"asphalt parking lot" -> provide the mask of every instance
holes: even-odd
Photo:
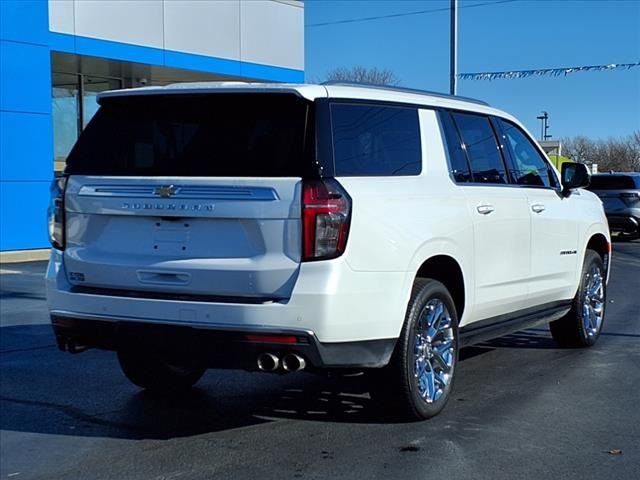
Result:
[[[605,329],[597,346],[586,350],[558,349],[545,328],[529,330],[464,350],[452,401],[440,416],[422,423],[392,423],[374,409],[359,377],[327,378],[301,373],[283,376],[243,372],[209,371],[189,396],[161,400],[141,392],[122,376],[113,352],[90,351],[74,356],[58,352],[48,323],[42,280],[45,263],[3,264],[1,277],[0,382],[0,477],[20,479],[297,479],[416,479],[420,478],[515,479],[550,478],[635,480],[640,476],[640,242],[615,243]]]

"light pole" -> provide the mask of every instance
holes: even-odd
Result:
[[[548,128],[548,112],[544,111],[541,111],[543,115],[535,117],[539,120],[541,120],[541,132],[540,139],[541,141],[545,141],[552,136],[547,134]]]
[[[457,8],[458,0],[451,0],[450,19],[451,23],[450,28],[450,95],[457,95]]]

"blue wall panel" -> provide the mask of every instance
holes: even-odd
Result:
[[[54,32],[49,32],[49,46],[52,51],[64,52],[69,53],[76,53],[76,37],[72,35]]]
[[[0,72],[2,72],[2,78],[0,82],[0,110],[12,111],[46,113],[50,113],[51,105],[51,80],[50,53],[48,47],[22,43],[18,43],[2,40],[0,44]]]
[[[43,248],[49,246],[47,235],[46,212],[49,200],[49,182],[10,182],[0,181],[0,250],[13,250]]]
[[[304,83],[304,71],[298,70],[246,62],[242,62],[241,75],[249,78],[288,83]]]
[[[135,45],[112,41],[76,36],[75,39],[75,53],[82,55],[92,56],[117,60],[159,65],[164,65],[164,50],[155,48]]]
[[[0,116],[0,165],[0,178],[4,181],[12,180],[30,181],[49,181],[53,178],[52,165],[52,143],[51,120],[50,115],[1,111]]]
[[[48,0],[0,0],[0,38],[7,40],[44,45],[48,45]]]
[[[48,23],[48,0],[0,0],[0,250],[9,250],[42,248],[48,246],[46,218],[53,158],[51,110],[51,74]]]
[[[241,62],[235,60],[231,60],[173,51],[165,50],[165,66],[182,69],[193,70],[216,73],[226,75],[241,76]]]

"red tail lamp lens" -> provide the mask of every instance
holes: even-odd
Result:
[[[305,181],[302,194],[303,200],[302,225],[303,235],[303,261],[335,258],[343,254],[346,247],[349,230],[351,211],[351,198],[337,181],[333,179]]]

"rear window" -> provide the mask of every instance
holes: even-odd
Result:
[[[635,189],[640,189],[640,176],[634,179],[632,176],[616,175],[593,175],[591,178],[589,189],[596,190],[612,190]]]
[[[67,158],[67,173],[90,175],[143,176],[303,177],[311,167],[312,142],[310,104],[297,96],[288,94],[237,94],[155,95],[105,98],[101,107],[89,124]]]
[[[399,176],[420,174],[422,166],[421,148],[418,112],[416,108],[335,103],[331,105],[331,121],[333,133],[335,172],[335,176]]]

